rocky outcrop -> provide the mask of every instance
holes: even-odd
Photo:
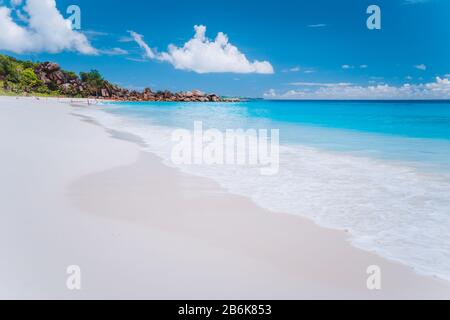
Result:
[[[240,99],[222,98],[215,94],[205,94],[197,90],[194,90],[190,92],[183,92],[173,93],[169,91],[160,91],[154,92],[149,88],[145,88],[143,92],[131,91],[107,84],[106,84],[104,89],[101,90],[101,98],[122,101],[145,101],[168,102],[236,102]]]
[[[67,72],[62,70],[58,64],[49,62],[46,62],[41,64],[34,70],[38,78],[47,86],[52,90],[56,90],[59,89],[63,94],[75,96],[78,95],[84,96],[85,91],[86,89],[80,78],[76,74]]]
[[[38,78],[47,86],[52,90],[59,90],[62,94],[75,97],[76,96],[123,101],[154,101],[177,102],[237,102],[241,99],[233,98],[223,98],[215,94],[206,94],[198,90],[194,90],[189,92],[183,92],[173,93],[169,91],[161,91],[153,92],[150,88],[146,88],[141,92],[133,90],[128,90],[112,84],[106,80],[102,80],[95,84],[83,82],[76,74],[62,70],[58,64],[50,62],[46,62],[38,65],[34,70]]]

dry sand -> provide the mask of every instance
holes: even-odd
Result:
[[[348,236],[343,232],[324,229],[303,218],[268,211],[258,207],[248,199],[227,193],[215,183],[207,179],[190,176],[163,165],[157,157],[140,151],[139,141],[121,133],[108,132],[101,127],[75,115],[77,108],[53,99],[20,99],[0,97],[0,170],[0,298],[79,299],[107,298],[172,299],[267,299],[330,298],[335,299],[450,298],[450,283],[418,274],[409,268],[352,247],[348,242]],[[80,265],[82,272],[82,291],[69,291],[66,286],[66,268],[70,265]],[[382,291],[369,291],[366,286],[366,268],[371,265],[379,265],[382,271]]]

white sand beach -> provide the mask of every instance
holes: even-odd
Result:
[[[450,299],[450,282],[418,274],[413,269],[350,246],[347,233],[321,228],[305,218],[272,212],[260,208],[248,199],[228,193],[213,181],[185,174],[166,166],[154,155],[142,152],[137,139],[119,132],[112,132],[76,114],[79,107],[70,105],[70,100],[0,97],[0,298],[5,299],[244,299],[420,299]],[[81,266],[82,288],[78,291],[68,291],[66,268],[71,265]],[[382,290],[367,290],[367,268],[372,265],[380,266],[382,273]]]

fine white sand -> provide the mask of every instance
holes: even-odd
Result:
[[[430,277],[419,275],[409,268],[349,246],[346,233],[321,228],[306,219],[263,210],[247,199],[227,193],[211,180],[186,175],[165,166],[154,155],[141,153],[137,139],[118,132],[110,132],[86,119],[76,115],[77,107],[70,106],[67,100],[0,97],[0,298],[12,299],[49,298],[72,299],[114,298],[185,299],[262,299],[330,298],[334,299],[427,298],[450,299],[450,283]],[[69,291],[66,286],[66,267],[77,264],[82,270],[82,291]],[[371,265],[380,265],[382,273],[382,291],[369,291],[366,286],[366,268]]]

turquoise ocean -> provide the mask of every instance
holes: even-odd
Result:
[[[284,101],[254,100],[240,103],[111,103],[80,111],[107,128],[127,132],[140,137],[146,145],[143,149],[161,157],[167,165],[176,167],[184,172],[213,179],[231,192],[248,197],[260,206],[278,212],[302,216],[314,220],[319,226],[348,231],[352,245],[410,266],[420,273],[436,276],[450,281],[450,102],[440,101],[418,102],[396,101]],[[264,177],[256,167],[244,166],[175,166],[169,158],[174,144],[170,139],[175,128],[192,129],[195,121],[202,121],[205,129],[280,129],[280,174]]]

